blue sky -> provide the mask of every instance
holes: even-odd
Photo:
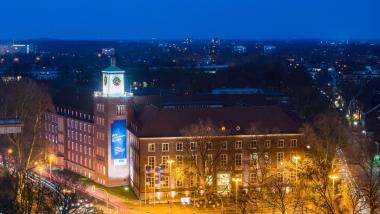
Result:
[[[116,0],[2,0],[0,14],[0,39],[58,38],[63,39],[142,39],[157,38],[174,39],[187,37],[200,38],[208,38],[214,36],[225,38],[260,39],[301,39],[308,38],[357,39],[380,38],[380,0],[218,0]]]

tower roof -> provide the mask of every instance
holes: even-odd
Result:
[[[114,65],[110,65],[110,66],[103,70],[103,72],[108,73],[122,73],[126,72],[122,69]]]

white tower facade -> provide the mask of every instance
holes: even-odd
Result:
[[[115,61],[113,60],[112,59],[111,64],[111,65],[102,71],[103,86],[102,89],[102,96],[109,97],[122,97],[126,95],[126,93],[124,89],[124,75],[125,71],[115,65]]]

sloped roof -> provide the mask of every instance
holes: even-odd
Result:
[[[225,126],[228,131],[229,129],[230,134],[241,135],[247,134],[247,130],[253,127],[258,131],[254,134],[296,134],[300,132],[301,123],[292,118],[279,107],[277,106],[252,106],[248,107],[242,106],[237,106],[214,108],[160,108],[150,105],[152,106],[146,106],[137,116],[137,121],[139,125],[137,136],[142,137],[177,137],[181,136],[181,130],[193,124],[197,124],[201,120],[209,120],[215,125]],[[240,130],[235,129],[239,126]]]
[[[112,73],[122,73],[126,72],[122,69],[114,65],[110,65],[110,66],[104,69],[103,72]]]

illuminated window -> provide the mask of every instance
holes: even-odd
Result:
[[[242,164],[242,154],[240,153],[235,153],[235,167],[237,168],[241,168]]]
[[[284,157],[284,153],[282,152],[277,152],[277,167],[279,167],[283,165]]]
[[[197,165],[197,155],[191,155],[191,159],[190,166],[193,167]]]
[[[223,141],[225,142],[222,142],[221,147],[222,150],[227,150],[228,145],[227,147],[227,141]]]
[[[258,154],[256,153],[252,153],[250,156],[250,167],[253,167],[257,169],[258,167]]]
[[[277,147],[280,148],[284,148],[284,141],[285,140],[281,139],[277,141]]]
[[[290,147],[295,148],[297,147],[297,139],[291,139],[291,142]]]
[[[162,146],[162,152],[169,152],[169,143],[163,143]]]
[[[271,163],[271,158],[269,153],[267,152],[266,151],[263,155],[266,166],[267,165]]]
[[[176,158],[176,166],[178,167],[182,167],[183,163],[183,156],[181,155],[177,155]]]
[[[177,179],[176,182],[176,187],[183,187],[183,180],[181,179]]]
[[[271,146],[271,141],[270,140],[266,140],[264,143],[265,148],[270,148]]]
[[[257,140],[254,140],[250,142],[250,148],[253,149],[257,149]]]
[[[222,167],[226,167],[228,162],[228,155],[226,154],[221,154],[220,159],[221,168]]]
[[[242,141],[236,141],[235,144],[235,149],[242,149]]]
[[[162,156],[162,161],[161,165],[162,163],[165,167],[166,169],[168,166],[168,164],[169,156]]]
[[[169,176],[165,176],[162,183],[162,187],[164,188],[168,188],[169,186]]]
[[[257,183],[257,173],[250,173],[250,179],[249,179],[251,184]]]
[[[284,177],[282,172],[278,172],[277,175],[277,182],[282,183],[284,182]]]
[[[148,152],[155,152],[155,144],[153,143],[149,143],[148,146]]]
[[[176,145],[176,151],[183,151],[183,143],[181,142],[177,142]]]
[[[148,156],[148,165],[151,166],[152,169],[155,165],[155,156]]]
[[[149,188],[153,188],[154,186],[154,177],[149,177],[148,180],[148,186]]]
[[[197,144],[196,142],[190,142],[190,149],[191,151],[195,151]]]

